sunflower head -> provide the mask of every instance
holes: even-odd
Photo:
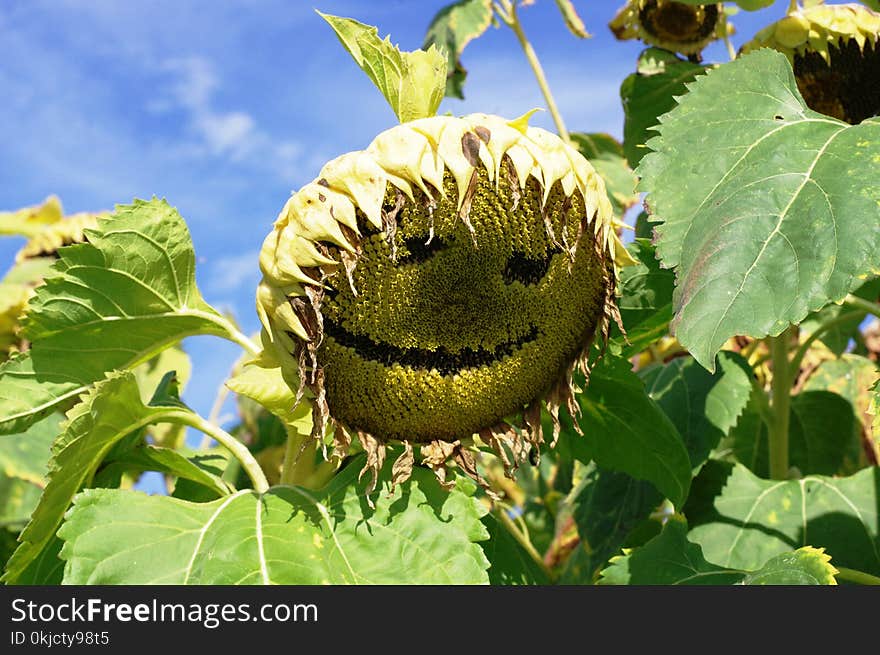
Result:
[[[5,357],[25,346],[20,334],[20,318],[35,288],[49,271],[60,247],[85,241],[84,230],[96,226],[99,214],[81,213],[63,216],[60,200],[52,196],[43,205],[15,212],[24,216],[28,224],[28,233],[32,235],[15,257],[15,264],[0,282],[0,357]]]
[[[759,32],[753,40],[742,47],[744,53],[763,47],[769,47],[784,53],[792,63],[799,91],[809,107],[821,113],[855,124],[880,113],[880,15],[861,5],[847,4],[843,5],[820,5],[798,10]]]
[[[722,3],[712,3],[701,5],[694,5],[668,0],[628,0],[608,26],[619,40],[639,39],[650,45],[687,55],[695,55],[702,51],[711,41],[724,37],[729,34]]]
[[[577,364],[586,372],[587,352],[595,334],[606,333],[609,318],[615,317],[615,256],[624,257],[611,224],[612,210],[601,179],[577,151],[549,132],[494,116],[475,114],[463,118],[434,117],[408,122],[381,133],[364,151],[346,154],[326,164],[317,178],[290,197],[263,246],[260,259],[263,278],[256,297],[266,345],[273,349],[289,379],[313,404],[314,438],[323,439],[326,426],[332,426],[337,451],[345,452],[354,433],[367,450],[370,469],[380,467],[388,441],[404,442],[400,471],[412,466],[412,445],[421,445],[423,460],[440,472],[448,457],[473,474],[473,460],[461,443],[476,434],[512,467],[526,452],[524,438],[536,446],[541,442],[540,411],[545,402],[555,420],[563,403],[573,411],[572,374]]]

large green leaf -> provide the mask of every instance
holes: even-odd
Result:
[[[691,530],[688,538],[701,545],[706,560],[721,566],[755,571],[772,557],[808,545],[826,550],[836,565],[880,575],[880,539],[878,535],[878,502],[880,498],[880,471],[876,467],[868,468],[846,478],[807,476],[798,480],[776,481],[759,478],[738,464],[732,470],[721,493],[714,501],[714,513],[701,517],[702,523]]]
[[[809,546],[775,556],[761,566],[759,570],[750,572],[716,566],[705,559],[701,547],[688,541],[687,524],[678,520],[672,520],[667,523],[662,533],[642,547],[628,551],[613,559],[610,566],[602,571],[601,584],[658,585],[719,585],[732,584],[755,585],[836,585],[836,570],[830,563],[830,557],[821,550]]]
[[[65,584],[329,584],[352,583],[401,584],[486,584],[488,563],[478,542],[488,536],[480,519],[486,508],[463,490],[443,491],[431,472],[418,468],[410,481],[389,492],[390,463],[386,468],[375,511],[369,509],[357,478],[362,460],[350,463],[324,490],[311,491],[296,487],[274,487],[262,496],[248,489],[213,502],[200,504],[120,490],[88,490],[81,493],[58,535],[66,542],[60,556],[66,561]]]
[[[634,549],[612,559],[610,566],[602,571],[599,584],[612,585],[725,585],[737,583],[743,578],[743,571],[725,568],[712,564],[704,559],[701,547],[687,540],[687,525],[680,520],[670,520],[659,535],[640,548]]]
[[[484,516],[482,521],[488,533],[488,539],[479,543],[490,565],[488,572],[490,585],[541,585],[550,584],[547,574],[528,554],[510,533],[493,514],[489,513]]]
[[[619,349],[624,356],[634,355],[667,334],[669,323],[672,317],[672,297],[674,285],[674,275],[671,270],[663,269],[655,256],[654,248],[647,239],[637,239],[627,246],[627,250],[638,263],[622,268],[620,272],[620,296],[618,303],[623,324],[627,334],[626,340],[617,331],[611,342],[611,347]]]
[[[460,61],[461,54],[468,43],[483,34],[493,22],[492,0],[460,0],[441,9],[434,17],[428,27],[423,48],[427,50],[433,45],[442,49],[445,53],[447,62],[445,96],[463,99],[463,86],[467,73]]]
[[[86,230],[90,242],[61,249],[53,273],[31,301],[25,325],[25,336],[32,341],[32,349],[0,366],[0,432],[21,431],[36,420],[67,402],[72,404],[88,385],[102,378],[106,371],[134,367],[186,336],[198,334],[230,336],[230,323],[203,301],[195,285],[193,248],[187,227],[177,211],[164,202],[156,199],[118,207],[114,214],[99,221],[97,230]]]
[[[690,357],[676,358],[666,364],[649,367],[639,372],[649,394],[660,406],[671,420],[683,438],[689,453],[693,467],[700,467],[706,460],[710,452],[733,427],[748,403],[751,392],[751,369],[746,361],[736,353],[724,351],[717,356],[718,367],[715,373],[710,373]]]
[[[379,39],[377,27],[366,25],[352,19],[319,13],[330,25],[343,45],[362,69],[381,92],[391,106],[401,123],[435,115],[443,96],[446,85],[447,66],[445,56],[434,46],[421,50],[406,52],[391,44],[389,36],[385,40]]]
[[[574,563],[579,570],[576,576],[578,582],[591,583],[599,569],[605,566],[609,558],[619,552],[631,532],[651,515],[664,498],[650,483],[637,480],[624,473],[601,469],[593,464],[589,464],[584,476],[572,490],[568,498],[584,552]],[[567,566],[567,581],[574,581],[576,571]]]
[[[638,165],[643,156],[649,152],[645,144],[655,134],[654,129],[658,123],[658,117],[674,108],[678,97],[683,95],[688,91],[686,85],[707,69],[703,66],[680,59],[672,53],[658,48],[649,48],[640,55],[636,72],[625,79],[620,90],[625,115],[624,134],[624,151],[630,166],[634,167]]]
[[[832,475],[854,471],[859,458],[860,448],[859,435],[852,407],[844,398],[828,391],[805,391],[792,398],[790,411],[789,452],[790,465],[795,467],[803,474]],[[759,476],[769,477],[768,429],[755,409],[751,406],[731,433],[731,440],[736,458]]]
[[[156,471],[180,479],[185,479],[200,485],[213,493],[213,498],[228,495],[236,490],[220,477],[227,462],[226,458],[220,455],[206,455],[204,451],[176,450],[145,445],[128,450],[117,457],[105,462],[100,473],[105,480],[115,480],[124,472]],[[99,486],[111,486],[108,484],[100,484]]]
[[[629,362],[607,355],[592,371],[589,384],[578,399],[582,413],[579,424],[585,436],[568,435],[577,445],[582,460],[588,462],[591,458],[601,467],[624,472],[635,478],[649,481],[678,507],[686,500],[691,478],[691,467],[689,457],[683,441],[675,427],[659,406],[649,397],[641,380],[630,368]]]
[[[570,136],[573,144],[592,165],[605,182],[606,192],[612,204],[615,217],[621,219],[627,210],[639,201],[639,195],[634,191],[638,181],[624,156],[623,147],[613,136],[600,133],[572,133]]]
[[[762,566],[760,570],[749,573],[742,580],[743,585],[837,585],[835,576],[838,572],[830,562],[830,557],[821,550],[807,546],[792,552],[779,555],[770,560]]]
[[[129,371],[110,373],[105,380],[96,384],[68,414],[64,429],[52,447],[52,458],[49,463],[48,483],[32,516],[20,539],[21,544],[9,562],[4,577],[5,581],[14,583],[26,568],[40,553],[52,539],[74,495],[89,481],[106,454],[124,437],[152,423],[173,418],[186,410],[172,399],[165,404],[144,405],[133,374]]]
[[[26,480],[39,486],[44,486],[52,443],[61,431],[60,425],[63,417],[56,413],[31,426],[21,434],[0,436],[0,475]]]
[[[666,267],[677,267],[674,329],[679,340],[703,366],[712,367],[715,353],[731,335],[772,336],[828,303],[841,300],[877,267],[880,235],[880,119],[870,119],[855,127],[809,110],[797,90],[791,67],[785,55],[763,48],[699,77],[676,109],[664,116],[657,136],[647,144],[655,151],[644,158],[638,170],[654,222],[659,254]]]

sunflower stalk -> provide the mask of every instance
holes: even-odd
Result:
[[[770,478],[782,481],[788,477],[789,465],[789,434],[791,389],[795,372],[788,358],[788,350],[794,328],[789,327],[778,336],[769,338],[769,344],[773,369],[773,375],[771,385],[771,403],[772,419],[768,426],[768,439]]]
[[[559,135],[566,143],[570,143],[570,137],[547,81],[543,68],[532,45],[526,36],[518,16],[516,0],[499,0],[492,4],[497,15],[515,34],[531,67],[546,102]]]

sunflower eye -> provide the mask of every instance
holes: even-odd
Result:
[[[404,238],[404,244],[408,252],[405,256],[398,257],[397,265],[406,264],[418,264],[424,262],[441,250],[445,249],[448,245],[440,238],[435,236],[428,241],[423,236]]]
[[[511,284],[515,282],[519,282],[525,285],[537,284],[546,274],[548,270],[553,256],[555,252],[551,251],[543,258],[538,258],[530,257],[523,253],[519,252],[515,252],[508,258],[502,275],[506,284]]]

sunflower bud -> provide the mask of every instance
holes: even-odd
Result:
[[[877,42],[880,37],[880,15],[861,5],[847,4],[843,5],[820,5],[796,11],[758,33],[754,39],[742,47],[743,54],[762,47],[769,47],[784,53],[792,63],[799,91],[809,107],[816,111],[856,125],[867,118],[880,114],[880,49]]]
[[[395,469],[395,479],[405,479],[413,462],[412,444],[419,444],[424,461],[439,471],[448,458],[474,476],[473,458],[461,443],[476,434],[513,468],[527,453],[519,427],[535,450],[541,442],[540,411],[544,401],[555,419],[561,404],[576,412],[571,379],[576,365],[587,373],[587,354],[595,334],[606,335],[609,319],[618,317],[615,303],[616,263],[626,256],[612,228],[612,210],[601,179],[577,151],[549,132],[494,116],[476,114],[462,118],[434,117],[408,122],[381,133],[365,151],[346,154],[326,164],[316,180],[291,196],[264,243],[260,259],[263,277],[256,296],[266,345],[273,348],[298,396],[310,390],[315,439],[323,439],[325,426],[333,425],[336,450],[345,451],[353,433],[368,451],[368,469],[381,467],[388,441],[404,442],[405,450]]]

